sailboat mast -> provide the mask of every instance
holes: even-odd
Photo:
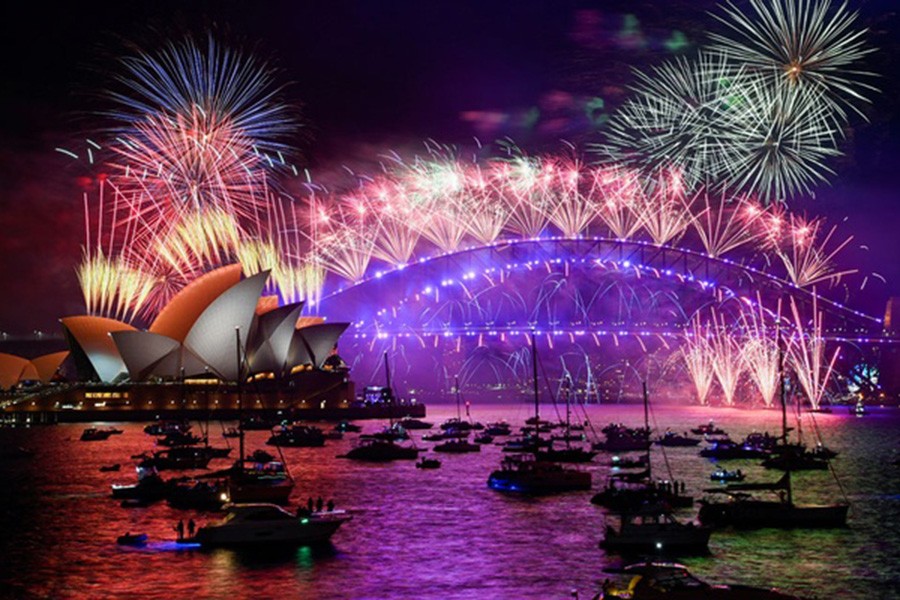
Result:
[[[535,446],[537,449],[537,443],[539,440],[539,398],[538,373],[536,343],[534,331],[532,331],[531,335],[533,378],[534,405],[535,411]]]
[[[784,368],[784,353],[783,342],[779,323],[777,335],[778,357],[779,391],[780,400],[782,415],[782,442],[784,446],[785,455],[783,455],[786,459],[784,465],[787,482],[787,503],[792,506],[792,491],[790,469],[790,455],[786,452],[787,440],[787,422],[786,399],[786,390]]]
[[[242,394],[242,366],[241,345],[240,328],[235,326],[236,344],[236,380],[238,407],[239,435],[239,457],[241,470],[243,470],[245,453],[244,441],[243,417]]]
[[[649,432],[649,403],[648,390],[646,381],[642,381],[643,404],[644,412],[644,429],[646,433],[648,443],[650,439]],[[648,473],[648,477],[651,471],[650,452],[650,445],[649,442],[646,446],[646,450],[645,454],[646,458],[646,469]]]
[[[385,350],[383,354],[387,390],[388,394],[388,409],[389,423],[392,429],[393,427],[393,394],[390,370],[387,351]]]
[[[571,378],[567,374],[566,387],[566,445],[568,449],[570,446],[570,434],[571,430],[570,423],[570,405],[572,386],[572,382]]]
[[[457,411],[457,418],[458,422],[461,422],[461,414],[460,403],[461,401],[460,394],[461,396],[460,387],[458,376],[455,376],[456,405]]]

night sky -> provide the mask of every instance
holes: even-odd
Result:
[[[463,146],[509,136],[528,151],[559,150],[563,139],[579,145],[602,139],[602,117],[621,101],[632,78],[629,68],[657,64],[672,54],[693,52],[715,23],[706,13],[716,2],[627,0],[604,2],[529,1],[499,2],[479,1],[257,2],[185,1],[79,2],[62,9],[40,2],[6,2],[2,10],[2,109],[0,113],[0,290],[0,330],[20,335],[37,329],[56,332],[58,317],[83,311],[74,271],[83,241],[81,195],[73,162],[53,149],[79,145],[84,138],[97,135],[103,88],[125,40],[151,46],[163,39],[210,30],[277,63],[290,100],[302,106],[305,135],[299,140],[296,162],[324,179],[343,164],[365,171],[386,150],[414,151],[427,138]],[[878,49],[865,66],[881,76],[875,83],[881,90],[866,111],[869,122],[856,118],[843,146],[846,155],[830,164],[838,174],[795,207],[837,221],[850,217],[840,230],[856,237],[843,258],[844,266],[884,275],[887,285],[870,277],[865,291],[852,290],[851,305],[880,315],[889,295],[900,295],[900,158],[900,76],[900,25],[894,0],[851,0],[869,30],[868,43]]]

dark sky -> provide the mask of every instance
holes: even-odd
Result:
[[[98,95],[125,39],[145,43],[210,28],[278,63],[291,100],[302,104],[307,133],[299,159],[317,174],[342,163],[362,166],[383,150],[413,148],[427,138],[469,145],[475,135],[485,143],[507,134],[528,150],[553,150],[562,138],[580,144],[598,139],[596,118],[620,102],[631,79],[630,67],[654,64],[673,54],[671,43],[684,38],[687,53],[705,40],[705,30],[716,26],[706,12],[717,4],[706,0],[575,2],[561,0],[469,1],[188,1],[125,1],[58,4],[7,1],[2,8],[2,92],[0,116],[0,331],[25,334],[35,329],[54,330],[57,317],[83,311],[74,272],[82,239],[81,198],[72,165],[53,148],[70,146],[91,135]],[[900,212],[898,208],[900,87],[895,65],[900,59],[900,25],[893,0],[851,0],[877,49],[867,66],[882,76],[876,83],[882,90],[868,110],[869,124],[857,118],[843,148],[847,155],[831,164],[837,172],[830,186],[820,186],[814,198],[797,201],[801,209],[837,220],[850,217],[841,230],[856,236],[844,261],[864,272],[878,272],[888,278],[887,286],[872,278],[864,291],[854,293],[852,305],[880,314],[888,295],[900,295]]]

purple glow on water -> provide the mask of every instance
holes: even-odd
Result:
[[[588,492],[536,499],[510,497],[487,488],[487,474],[500,463],[501,450],[491,444],[475,455],[444,456],[442,468],[432,471],[417,470],[410,461],[380,466],[334,459],[352,443],[349,438],[315,449],[285,449],[285,456],[298,484],[292,499],[293,507],[321,494],[355,515],[334,537],[332,546],[271,551],[196,550],[174,543],[173,523],[192,518],[200,525],[218,515],[175,510],[162,503],[145,508],[124,509],[107,496],[109,483],[131,479],[128,456],[149,448],[152,440],[135,424],[125,424],[125,433],[94,445],[76,440],[83,426],[67,425],[41,429],[0,431],[4,441],[37,448],[37,455],[30,461],[3,461],[0,470],[11,486],[4,486],[2,523],[5,591],[25,596],[87,598],[138,595],[145,597],[298,597],[421,598],[425,589],[429,598],[565,598],[575,588],[586,598],[597,591],[605,567],[619,560],[596,548],[603,529],[603,510],[590,504]],[[885,440],[896,440],[900,417],[896,410],[875,410],[861,419],[842,413],[815,416],[827,445],[841,453],[834,465],[854,506],[849,529],[813,532],[764,530],[750,533],[716,532],[711,539],[711,557],[682,559],[696,575],[714,581],[776,586],[809,597],[854,597],[846,590],[859,590],[867,597],[890,597],[900,576],[900,541],[895,516],[900,473],[885,466]],[[737,437],[760,428],[775,432],[781,420],[778,411],[653,406],[651,425],[679,432],[711,419]],[[667,453],[675,475],[685,480],[692,493],[709,486],[714,465],[697,456],[696,449],[675,448]],[[795,474],[798,501],[825,502],[840,498],[840,490],[825,471]],[[471,417],[482,422],[505,418],[518,427],[532,412],[527,402],[501,406],[472,397]],[[643,419],[640,405],[589,407],[595,428],[614,420],[637,426]],[[145,548],[119,547],[114,539],[126,531],[147,533],[151,540]],[[602,485],[611,470],[602,454],[591,467],[595,489]],[[774,476],[751,461],[736,463],[755,481]],[[438,422],[455,414],[455,406],[430,407],[429,420]],[[250,432],[248,448],[263,447],[267,432]],[[123,462],[121,473],[99,473],[99,465]],[[654,450],[653,470],[666,475],[663,457]],[[561,416],[546,404],[542,416],[553,419]],[[213,424],[214,444],[225,445]],[[370,421],[367,432],[383,425]]]

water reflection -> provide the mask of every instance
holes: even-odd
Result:
[[[193,518],[199,526],[219,515],[175,510],[162,503],[145,508],[124,509],[106,495],[110,484],[135,478],[126,458],[153,446],[138,424],[127,424],[123,435],[99,444],[79,443],[77,424],[13,432],[17,444],[39,450],[33,460],[0,462],[0,527],[0,582],[18,596],[89,598],[125,596],[138,593],[143,597],[255,597],[512,598],[567,598],[571,590],[596,591],[604,568],[622,561],[597,549],[605,513],[589,503],[590,493],[575,493],[545,498],[513,498],[487,489],[486,478],[502,457],[498,446],[485,446],[478,455],[446,456],[440,470],[417,470],[410,461],[388,465],[369,465],[334,459],[352,443],[352,436],[319,449],[285,449],[284,455],[298,483],[291,508],[321,495],[355,514],[326,546],[294,549],[196,550],[175,545],[172,527],[180,519]],[[816,417],[827,445],[842,453],[833,464],[854,507],[849,529],[829,531],[784,531],[716,532],[710,541],[711,556],[683,559],[697,576],[708,580],[776,586],[810,597],[891,597],[900,584],[900,470],[882,459],[895,448],[900,415],[893,413],[856,419],[842,414]],[[680,432],[712,418],[736,437],[757,430],[775,431],[780,425],[780,412],[660,407],[653,410],[660,425]],[[693,493],[710,486],[709,475],[716,466],[697,456],[696,449],[672,449],[667,453],[672,469]],[[825,472],[797,474],[798,502],[821,502],[839,498],[840,490]],[[596,428],[614,420],[637,426],[644,420],[640,406],[602,406],[589,409]],[[506,419],[519,425],[530,415],[530,407],[478,407],[478,421]],[[144,549],[117,547],[114,540],[127,531],[148,533],[152,542]],[[728,469],[741,468],[753,481],[777,478],[751,461],[730,462]],[[590,464],[595,490],[604,484],[611,471],[606,455]],[[251,432],[248,449],[263,448],[268,432]],[[433,409],[429,420],[438,421],[455,414],[455,407]],[[666,474],[665,460],[654,450],[653,471]],[[120,473],[100,473],[100,465],[123,462]],[[367,423],[369,431],[381,424]]]

